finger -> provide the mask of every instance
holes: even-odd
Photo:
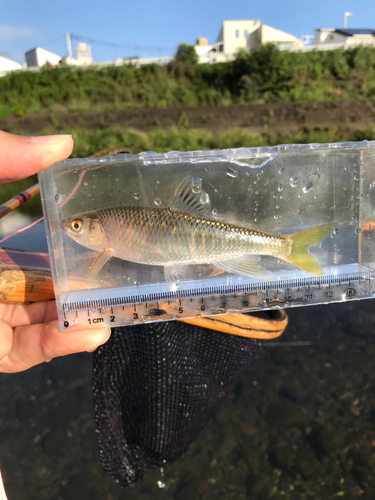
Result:
[[[57,318],[56,301],[50,301],[48,302],[42,302],[30,304],[8,304],[0,303],[0,318],[10,326],[10,327],[23,326],[31,324],[36,324],[49,322]]]
[[[69,135],[59,135],[36,137],[23,137],[10,134],[0,131],[0,183],[9,182],[22,179],[36,173],[61,160],[66,158],[71,154],[73,147],[73,138]]]
[[[35,325],[30,325],[14,328],[12,347],[8,354],[0,361],[0,372],[9,373],[22,371],[45,361],[49,361],[55,357],[64,356],[70,354],[87,351],[93,351],[100,345],[106,342],[110,335],[110,329],[101,327],[88,329],[81,326],[72,327],[62,334],[59,329],[58,320],[47,323]]]
[[[12,350],[13,340],[13,329],[7,324],[4,321],[0,320],[0,363],[1,365],[1,360],[8,355],[8,353]]]

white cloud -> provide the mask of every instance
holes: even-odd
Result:
[[[24,37],[30,36],[36,33],[36,31],[34,28],[26,27],[18,27],[14,26],[0,25],[0,42],[5,42]]]

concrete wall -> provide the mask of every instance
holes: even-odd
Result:
[[[277,45],[281,48],[286,49],[290,47],[303,47],[303,42],[299,39],[292,35],[277,29],[271,27],[266,25],[262,25],[257,31],[258,35],[258,43],[263,45],[267,43],[273,43]]]
[[[345,41],[348,37],[340,33],[337,33],[334,29],[328,28],[326,29],[321,29],[315,30],[314,35],[314,45],[318,45],[324,43],[324,44],[331,43],[335,44],[340,43],[345,43]]]
[[[242,49],[247,49],[248,38],[252,33],[260,27],[260,22],[257,20],[249,20],[245,21],[239,20],[237,21],[224,21],[222,29],[224,46],[223,48],[223,52],[229,54],[235,53]]]
[[[33,49],[25,54],[26,62],[28,67],[41,67],[48,63],[54,66],[58,65],[62,58],[58,55],[41,48],[37,47],[38,48]]]

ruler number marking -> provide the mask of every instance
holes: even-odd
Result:
[[[91,318],[93,319],[89,318],[88,320],[89,324],[97,324],[102,323],[104,322],[104,318],[100,317],[96,317],[98,318]]]

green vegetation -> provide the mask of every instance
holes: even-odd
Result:
[[[45,68],[39,72],[14,72],[0,79],[0,117],[13,113],[19,115],[45,108],[50,109],[84,110],[93,109],[119,109],[127,107],[159,107],[206,106],[270,102],[352,99],[375,99],[375,48],[361,46],[348,50],[297,52],[280,51],[273,45],[262,46],[249,52],[240,52],[234,61],[228,63],[206,64],[197,64],[191,46],[181,43],[173,61],[164,67],[154,64],[137,68],[131,65],[96,68]]]
[[[4,203],[9,200],[14,196],[29,188],[38,182],[37,174],[26,179],[8,184],[4,184],[0,185],[0,204]],[[26,203],[16,209],[22,213],[37,216],[41,213],[40,202],[40,196],[35,196]]]
[[[72,134],[75,142],[73,157],[86,157],[106,148],[125,147],[130,148],[133,153],[148,151],[164,152],[173,150],[190,151],[206,149],[270,146],[280,144],[327,143],[331,142],[350,141],[375,140],[375,125],[356,131],[341,131],[335,127],[313,130],[306,128],[286,136],[274,135],[253,135],[242,129],[232,129],[219,135],[215,135],[206,130],[192,129],[187,129],[183,127],[172,126],[167,129],[159,129],[146,133],[131,129],[114,128],[90,130],[84,129],[70,129],[65,132]],[[55,133],[53,129],[43,130],[43,134]]]
[[[195,50],[194,46],[186,44],[187,43],[182,43],[178,45],[177,51],[175,55],[174,62],[178,64],[179,63],[197,64],[198,62],[198,56]]]
[[[117,129],[97,130],[75,129],[68,131],[73,135],[75,146],[73,153],[73,157],[86,157],[102,149],[123,146],[130,148],[133,153],[138,153],[144,151],[155,151],[159,152],[175,150],[186,151],[202,150],[203,149],[271,146],[279,144],[327,143],[331,142],[348,141],[375,140],[375,126],[352,132],[342,132],[335,128],[320,130],[313,130],[305,129],[288,136],[264,135],[253,135],[241,129],[233,129],[216,136],[205,130],[186,130],[174,126],[167,129],[160,129],[147,133],[129,129]]]
[[[242,129],[233,129],[220,135],[216,136],[205,130],[190,130],[173,126],[168,129],[159,129],[147,134],[130,129],[111,129],[103,130],[69,129],[68,133],[72,133],[75,141],[75,146],[72,157],[85,157],[93,154],[102,149],[124,146],[130,148],[135,153],[150,150],[159,152],[174,150],[198,150],[208,148],[226,148],[270,146],[282,143],[326,143],[340,141],[348,141],[375,140],[375,126],[352,132],[341,132],[335,128],[316,130],[303,129],[289,136],[257,135],[252,135]],[[34,176],[18,182],[0,185],[0,204],[8,200],[13,196],[28,188],[37,182],[38,177]],[[41,215],[40,199],[38,195],[19,208],[21,212],[36,216]],[[51,128],[43,131],[43,135],[56,132]]]

